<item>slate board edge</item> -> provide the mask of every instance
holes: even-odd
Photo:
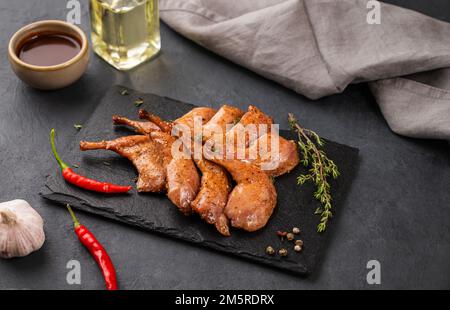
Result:
[[[102,212],[100,208],[92,206],[85,201],[73,196],[61,193],[54,192],[50,193],[41,192],[40,195],[45,199],[57,204],[62,205],[70,204],[75,209],[87,214],[89,214],[101,217],[105,219],[110,219],[127,225],[136,228],[158,234],[164,237],[168,237],[179,240],[202,247],[203,248],[216,251],[239,258],[243,258],[251,263],[256,262],[275,269],[284,271],[289,274],[294,273],[299,276],[306,277],[311,274],[311,269],[297,262],[292,263],[295,269],[285,267],[282,265],[277,265],[273,264],[273,261],[267,260],[260,256],[256,256],[242,251],[226,251],[220,244],[213,242],[198,241],[191,239],[182,237],[182,235],[171,233],[171,231],[164,228],[152,225],[148,226],[146,225],[146,221],[142,221],[142,219],[136,218],[134,222],[127,221],[125,217],[114,212]],[[88,211],[80,206],[89,207],[90,211]],[[284,260],[284,264],[290,264],[289,260]]]

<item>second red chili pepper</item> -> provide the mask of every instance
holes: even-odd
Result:
[[[63,177],[66,181],[81,188],[92,191],[104,193],[125,193],[131,190],[133,186],[122,186],[109,183],[96,181],[80,175],[76,173],[66,164],[61,160],[56,150],[55,143],[55,131],[56,130],[52,129],[50,134],[51,138],[51,145],[53,153],[61,169]]]
[[[115,269],[111,260],[109,256],[106,251],[100,243],[90,231],[84,226],[79,223],[77,219],[70,206],[71,205],[66,205],[70,213],[74,223],[74,228],[79,240],[88,250],[93,257],[102,271],[107,290],[116,290],[118,289]]]

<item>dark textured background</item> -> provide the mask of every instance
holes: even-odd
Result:
[[[46,174],[56,164],[49,158],[48,133],[51,127],[56,127],[60,137],[68,140],[75,133],[72,125],[87,120],[106,89],[113,84],[119,83],[147,92],[151,92],[198,104],[210,103],[215,106],[227,102],[242,107],[251,102],[258,105],[286,126],[285,114],[295,112],[306,127],[311,127],[330,139],[360,148],[360,167],[346,205],[334,230],[334,236],[320,271],[306,280],[230,257],[82,214],[80,218],[102,240],[118,267],[121,287],[125,289],[208,289],[248,289],[374,288],[366,283],[366,263],[372,259],[380,260],[382,267],[382,285],[377,288],[450,288],[450,190],[450,151],[447,143],[409,139],[397,136],[390,131],[365,85],[350,86],[344,93],[313,102],[203,50],[162,25],[163,51],[159,58],[128,73],[119,73],[94,56],[87,73],[76,85],[61,91],[67,96],[63,102],[59,100],[61,94],[35,91],[22,84],[9,69],[7,58],[7,41],[18,28],[32,21],[51,18],[65,19],[65,0],[0,0],[0,172],[0,202],[20,197],[28,200],[45,218],[47,240],[42,250],[26,258],[0,262],[0,288],[103,289],[103,284],[95,264],[73,235],[66,211],[49,205],[38,194]],[[388,1],[450,22],[450,3],[446,0]],[[82,286],[69,286],[66,282],[66,262],[76,258],[82,263]],[[88,29],[87,3],[83,1],[83,28]]]

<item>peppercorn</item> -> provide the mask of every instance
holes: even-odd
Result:
[[[296,240],[295,243],[295,245],[297,245],[301,247],[303,246],[303,241],[299,239],[300,240]]]
[[[266,249],[266,254],[271,255],[273,255],[275,252],[274,248],[272,246],[268,246]]]
[[[283,249],[280,249],[278,253],[279,253],[279,255],[283,257],[287,256],[288,252],[286,249],[282,248]]]
[[[294,234],[299,234],[300,233],[300,229],[298,227],[294,227],[292,231]]]
[[[287,240],[290,241],[294,240],[295,237],[293,233],[288,233],[286,236]]]
[[[295,245],[294,249],[297,253],[298,252],[302,251],[302,247],[299,245]]]

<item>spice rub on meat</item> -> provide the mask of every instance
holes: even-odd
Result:
[[[170,200],[185,214],[197,213],[208,223],[214,225],[222,235],[229,236],[231,226],[252,232],[263,228],[269,220],[277,203],[277,195],[273,182],[273,178],[289,172],[300,162],[296,144],[281,137],[275,132],[271,132],[272,119],[254,106],[250,106],[247,112],[225,104],[218,111],[205,107],[197,107],[173,122],[168,122],[159,117],[144,110],[139,111],[139,120],[131,120],[122,116],[113,116],[114,125],[124,125],[133,128],[139,135],[124,137],[111,141],[90,142],[80,141],[81,150],[105,149],[113,151],[129,159],[135,166],[139,173],[137,187],[139,192],[166,192]],[[188,139],[182,139],[183,144],[178,147],[188,149],[188,156],[181,158],[172,155],[172,148],[184,132],[175,130],[180,125],[194,133],[199,120],[201,125],[201,139],[193,135]],[[232,153],[232,158],[217,157],[213,147],[207,143],[213,140]],[[256,134],[247,131],[248,125],[267,125],[270,130],[260,130],[258,126]],[[230,136],[234,138],[244,135],[245,143],[239,145],[231,138],[232,143],[228,143]],[[272,152],[271,141],[278,142],[276,152]],[[246,155],[244,159],[235,158],[239,150]],[[195,148],[201,148],[200,157],[192,152]],[[268,146],[265,152],[260,152],[265,142]],[[249,154],[257,153],[256,158],[249,158]],[[229,179],[235,180],[234,188]]]
[[[110,141],[89,142],[83,141],[80,142],[80,148],[82,151],[103,149],[115,152],[131,161],[138,171],[139,173],[137,184],[137,190],[140,192],[160,192],[164,190],[166,186],[166,171],[164,168],[160,145],[148,136],[139,135],[137,136],[129,136]]]
[[[191,203],[192,211],[197,213],[208,223],[214,225],[219,232],[225,236],[229,236],[229,221],[223,212],[228,200],[228,195],[231,189],[231,184],[226,170],[220,166],[212,162],[207,160],[200,153],[200,158],[194,158],[195,163],[202,174],[200,189],[194,201]],[[194,131],[194,118],[198,117],[202,124],[207,122],[214,114],[212,109],[206,108],[196,108],[172,123],[163,121],[160,117],[143,110],[139,110],[139,117],[155,123],[164,131],[168,132],[172,130],[175,125],[186,125],[192,134]],[[201,144],[196,146],[202,148],[201,142],[195,140],[195,136],[191,136],[191,139],[187,142],[191,149],[197,144]]]
[[[183,213],[187,215],[191,213],[191,203],[195,198],[199,189],[200,183],[198,172],[192,160],[184,158],[174,158],[171,152],[171,148],[176,138],[160,130],[151,131],[156,128],[141,122],[131,121],[125,118],[115,116],[112,121],[117,124],[125,124],[130,126],[141,133],[147,133],[144,135],[123,137],[110,141],[91,142],[81,141],[80,148],[82,151],[103,149],[115,152],[131,161],[135,166],[139,174],[137,186],[139,192],[157,192],[166,191],[169,198]]]

